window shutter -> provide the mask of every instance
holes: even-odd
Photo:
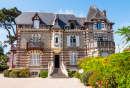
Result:
[[[73,65],[73,53],[71,53],[71,65]]]
[[[74,65],[76,65],[77,60],[77,56],[75,52],[74,54]]]
[[[76,36],[76,46],[80,46],[79,37],[80,36]]]
[[[67,36],[67,46],[70,46],[70,36]]]

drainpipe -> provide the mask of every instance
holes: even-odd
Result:
[[[86,57],[87,55],[87,44],[86,37],[86,33],[85,31],[85,35],[86,47]]]

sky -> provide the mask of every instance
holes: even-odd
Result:
[[[130,26],[130,0],[0,0],[0,9],[5,8],[9,9],[15,7],[17,7],[20,11],[24,12],[27,11],[45,12],[62,13],[73,14],[77,16],[78,17],[86,17],[88,12],[91,5],[95,5],[100,9],[98,10],[103,11],[105,8],[107,15],[107,17],[110,21],[115,23],[112,30],[117,31],[117,29],[125,27]],[[117,45],[121,43],[122,37],[117,34],[114,34],[114,39],[116,47],[115,51],[118,52],[119,52],[119,48],[118,50]],[[9,33],[4,29],[0,28],[0,41],[2,41],[7,40],[6,35]],[[5,53],[9,51],[10,50],[10,46],[9,45],[6,49],[5,47]],[[124,46],[122,44],[118,47],[120,47]],[[129,44],[126,45],[130,45],[130,42]],[[123,48],[121,50],[122,52]]]

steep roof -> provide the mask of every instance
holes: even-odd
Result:
[[[52,25],[55,17],[55,14],[53,13],[37,12],[23,12],[22,14],[18,16],[15,20],[16,24],[26,24],[24,25],[28,24],[32,25],[32,19],[36,13],[38,14],[41,19],[41,24],[46,25]]]
[[[89,11],[85,20],[85,22],[92,22],[93,19],[99,19],[106,20],[106,22],[111,23],[113,23],[109,21],[102,13],[96,6],[90,6],[90,7]]]

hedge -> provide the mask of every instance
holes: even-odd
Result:
[[[9,73],[13,70],[4,70],[3,74],[5,78],[6,77],[9,77]]]
[[[40,73],[40,77],[43,78],[49,77],[48,76],[48,71],[41,71]]]
[[[18,76],[19,72],[10,72],[9,75],[9,77],[16,78],[20,77]]]
[[[0,65],[0,71],[3,71],[9,69],[9,66],[7,65]]]

